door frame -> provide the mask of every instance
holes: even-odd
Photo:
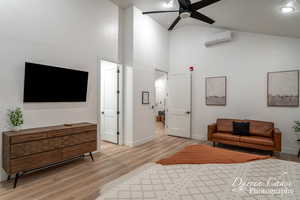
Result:
[[[123,85],[124,87],[123,80],[124,80],[123,75],[124,77],[123,70],[123,65],[118,62],[105,58],[98,58],[97,75],[97,118],[98,132],[97,137],[98,135],[97,144],[98,142],[97,147],[98,151],[101,151],[101,144],[100,146],[101,140],[101,74],[102,64],[101,66],[102,61],[105,61],[117,64],[118,66],[119,71],[118,76],[118,86],[119,86],[118,90],[120,91],[118,97],[118,109],[119,111],[117,128],[119,133],[118,140],[118,145],[124,145],[124,141],[123,120],[123,108],[124,90]]]

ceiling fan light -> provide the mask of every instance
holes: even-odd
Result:
[[[190,12],[182,12],[180,15],[181,18],[184,19],[188,18],[192,15],[191,14]]]

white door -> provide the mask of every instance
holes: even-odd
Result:
[[[118,76],[118,64],[105,61],[101,61],[101,138],[102,140],[118,144],[118,125],[119,121],[118,116],[118,83],[119,85]]]
[[[191,136],[191,74],[189,73],[187,74],[172,74],[168,76],[168,87],[167,110],[167,127],[168,135],[181,137],[190,138]]]

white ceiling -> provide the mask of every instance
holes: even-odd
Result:
[[[199,11],[217,21],[211,26],[246,32],[262,33],[266,34],[300,38],[300,11],[290,15],[283,15],[280,11],[280,7],[282,4],[282,0],[222,0],[222,1],[200,10]],[[123,8],[129,7],[130,5],[134,5],[143,11],[162,10],[167,10],[162,5],[165,0],[111,0]],[[170,25],[178,15],[177,13],[169,13],[165,14],[154,14],[150,16],[168,29]],[[177,27],[194,24],[207,26],[207,25],[197,20],[189,18],[181,21]],[[175,7],[171,9],[177,9],[178,7],[177,2]],[[192,0],[192,2],[196,2],[199,0]]]

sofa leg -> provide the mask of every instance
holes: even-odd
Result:
[[[274,153],[272,150],[270,153],[271,158],[272,156],[273,158]]]

